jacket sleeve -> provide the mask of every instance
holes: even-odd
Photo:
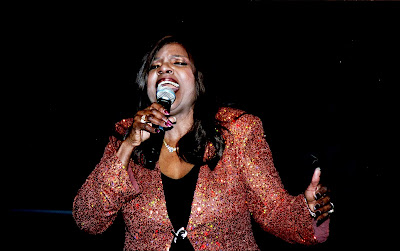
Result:
[[[110,137],[110,141],[106,147],[104,154],[100,162],[89,176],[78,192],[73,204],[73,216],[78,226],[83,230],[92,234],[96,234],[104,232],[113,222],[117,214],[123,203],[133,198],[139,192],[139,188],[132,175],[130,175],[127,168],[123,166],[121,162],[115,154],[120,144],[115,137]]]
[[[299,243],[309,245],[317,243],[314,233],[313,222],[302,194],[297,196],[290,196],[284,188],[278,173],[274,166],[271,152],[265,139],[262,124],[260,119],[252,115],[245,115],[238,120],[235,127],[240,129],[239,143],[237,148],[240,161],[239,163],[242,177],[246,186],[248,207],[255,221],[260,224],[263,229],[288,242],[293,243]]]

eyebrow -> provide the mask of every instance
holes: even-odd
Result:
[[[169,57],[180,58],[185,58],[189,59],[189,57],[182,55],[172,55]],[[153,59],[155,60],[154,61],[161,59],[158,57]]]
[[[189,58],[187,56],[179,55],[170,55],[173,57],[178,57]]]

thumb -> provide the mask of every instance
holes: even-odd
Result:
[[[174,124],[178,121],[177,120],[176,117],[172,116],[168,117],[169,121]]]
[[[321,170],[318,166],[315,170],[313,175],[312,178],[309,188],[310,188],[314,191],[316,190],[318,185],[320,181]]]
[[[317,167],[314,172],[310,185],[308,187],[305,192],[305,196],[307,200],[307,201],[311,202],[311,201],[315,200],[315,191],[317,190],[317,186],[318,186],[320,181],[321,169],[318,167]]]

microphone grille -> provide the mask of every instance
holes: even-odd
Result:
[[[156,94],[157,100],[161,99],[168,100],[172,103],[171,104],[175,101],[176,97],[175,93],[172,89],[167,87],[160,86],[157,88],[157,92]]]

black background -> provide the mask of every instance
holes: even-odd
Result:
[[[322,168],[323,182],[332,188],[336,211],[332,218],[330,240],[314,249],[379,246],[388,243],[395,213],[391,207],[393,190],[389,188],[395,164],[389,160],[394,152],[397,100],[394,85],[398,83],[398,17],[399,5],[391,3],[266,3],[246,1],[242,3],[220,5],[199,3],[195,4],[163,2],[126,6],[104,4],[82,5],[63,4],[10,6],[6,8],[5,34],[7,61],[3,100],[6,145],[5,180],[6,222],[12,250],[33,249],[122,250],[124,238],[124,228],[121,216],[103,235],[91,236],[79,230],[70,215],[20,212],[21,209],[71,210],[74,196],[101,157],[115,122],[134,115],[134,77],[140,66],[141,59],[152,43],[165,34],[182,33],[195,42],[205,66],[206,81],[214,90],[224,104],[240,108],[257,115],[263,120],[265,131],[276,165],[286,189],[292,194],[300,194],[310,182],[314,167],[310,163],[310,153],[318,157]],[[262,250],[276,248],[304,248],[296,245],[289,245],[255,227],[255,235]]]

